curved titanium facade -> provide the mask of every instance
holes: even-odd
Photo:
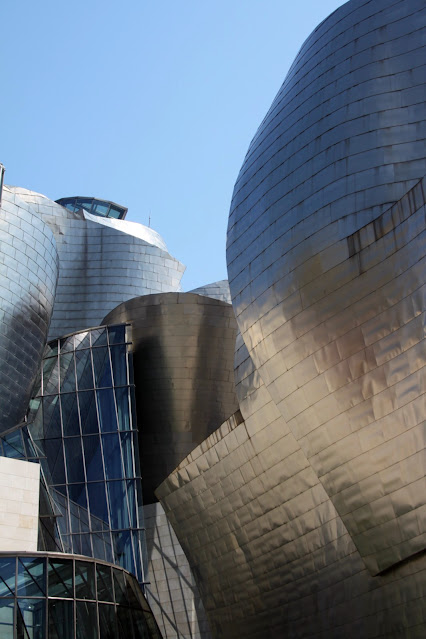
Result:
[[[19,424],[24,417],[45,344],[52,312],[58,274],[58,258],[55,240],[50,229],[37,215],[34,209],[4,186],[0,214],[0,294],[1,302],[0,325],[0,433],[8,430]]]
[[[194,447],[200,443],[237,409],[237,403],[233,380],[233,363],[236,334],[236,324],[231,306],[221,301],[189,293],[168,293],[141,297],[125,302],[103,319],[105,324],[128,322],[132,324],[132,348],[134,359],[137,410],[140,441],[140,459],[143,470],[143,493],[146,504],[155,501],[154,490]]]
[[[231,293],[239,327],[258,372],[296,440],[336,508],[371,574],[376,574],[426,548],[424,436],[424,347],[422,323],[424,271],[424,176],[426,172],[425,147],[425,72],[423,51],[426,10],[424,1],[396,2],[353,0],[337,10],[314,31],[302,48],[272,106],[252,142],[235,186],[228,231],[228,264]]]
[[[0,636],[4,639],[131,639],[161,639],[156,622],[134,576],[118,567],[105,562],[95,561],[82,556],[47,553],[0,553]]]
[[[113,562],[132,572],[140,582],[144,582],[144,559],[145,543],[143,521],[141,479],[139,466],[131,356],[128,352],[125,325],[89,329],[51,342],[46,346],[39,387],[35,390],[28,418],[28,432],[34,449],[40,451],[39,455],[49,493],[58,513],[57,522],[59,529],[58,546],[63,545],[65,552],[85,555]],[[16,452],[20,450],[18,438],[11,439],[4,437],[2,446],[15,446]]]
[[[103,317],[118,304],[135,296],[159,292],[179,290],[180,281],[185,268],[166,251],[164,242],[157,233],[141,225],[121,220],[98,217],[82,211],[73,212],[40,194],[15,187],[14,192],[31,205],[43,221],[51,227],[56,239],[60,262],[59,278],[49,335],[49,339],[101,324]]]
[[[230,304],[232,303],[229,287],[228,280],[221,280],[197,288],[188,292],[213,298],[214,299],[218,299]]]

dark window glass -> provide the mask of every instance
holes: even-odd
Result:
[[[123,571],[113,568],[112,570],[115,595],[115,600],[117,604],[127,604],[126,588]]]
[[[104,530],[109,528],[109,522],[105,488],[105,484],[103,483],[88,483],[87,488],[89,497],[89,501],[91,516],[91,526],[92,530]]]
[[[58,359],[57,357],[52,357],[43,360],[43,384],[44,388],[43,390],[44,394],[49,393],[49,394],[58,392],[58,375],[57,371]],[[56,371],[53,375],[52,372],[56,367]]]
[[[115,558],[114,563],[118,564],[130,571],[134,574],[136,572],[135,568],[134,555],[132,545],[131,533],[127,530],[123,530],[123,531],[111,533]]]
[[[25,455],[23,444],[21,436],[21,429],[11,432],[3,438],[3,444],[4,448],[5,456],[11,458],[16,458],[16,459],[24,457]]]
[[[98,403],[99,418],[101,431],[106,432],[117,431],[117,422],[113,390],[114,389],[110,388],[97,391],[96,392]]]
[[[77,393],[67,393],[60,396],[62,412],[63,431],[65,436],[79,435],[80,433],[79,419],[77,397]]]
[[[46,592],[46,563],[44,558],[38,558],[22,557],[18,559],[18,572],[17,595],[22,597],[38,597],[45,596]]]
[[[71,560],[56,560],[50,559],[48,569],[48,593],[49,597],[56,597],[73,598],[73,582],[72,575],[73,569]]]
[[[48,604],[49,608],[48,639],[74,639],[74,615],[73,613],[74,601],[49,600]]]
[[[69,499],[83,509],[87,510],[86,485],[87,484],[82,483],[78,484],[72,484],[68,485]]]
[[[118,639],[133,639],[134,637],[132,618],[131,610],[122,606],[117,606]]]
[[[133,609],[132,612],[133,623],[135,632],[135,636],[139,638],[150,637],[151,635],[147,625],[143,611]]]
[[[73,551],[74,554],[82,555],[87,556],[92,556],[93,552],[92,550],[91,537],[92,536],[88,533],[84,534],[80,534],[72,535]]]
[[[81,599],[96,599],[95,590],[95,581],[94,564],[89,562],[76,561],[75,566],[75,597]]]
[[[134,608],[138,608],[139,606],[138,600],[135,593],[134,586],[134,578],[124,573],[126,588],[126,593],[128,602],[130,606]]]
[[[87,602],[76,602],[76,639],[98,639],[97,617],[96,604]]]
[[[116,617],[115,610],[115,606],[111,604],[99,604],[99,617],[100,637],[103,639],[117,639]]]
[[[0,637],[3,639],[14,639],[14,600],[8,600],[4,599],[0,601]]]
[[[79,390],[90,389],[94,388],[92,369],[91,358],[90,353],[90,349],[85,349],[87,350],[76,351],[76,362],[77,382]]]
[[[123,470],[121,458],[120,442],[118,433],[113,433],[115,434],[102,435],[103,452],[105,464],[105,472],[107,479],[123,479]]]
[[[109,356],[109,352],[107,347],[93,348],[93,359],[95,378],[95,387],[108,387],[112,386],[112,380],[110,363]]]
[[[129,528],[129,519],[126,500],[125,481],[111,481],[107,483],[110,508],[111,524],[113,530]]]
[[[117,325],[115,326],[108,327],[109,340],[110,344],[119,344],[125,342],[125,325]]]
[[[16,561],[14,557],[0,557],[0,597],[9,597],[15,593],[15,583]]]
[[[133,435],[129,432],[120,433],[121,444],[122,448],[122,456],[124,465],[125,473],[125,477],[131,478],[134,477],[133,451],[132,441]]]
[[[83,461],[82,442],[80,437],[74,437],[70,438],[65,438],[64,442],[67,464],[68,482],[81,482],[85,480]]]
[[[114,386],[122,386],[127,384],[127,375],[126,352],[127,348],[125,344],[123,344],[116,346],[110,346],[111,354],[111,359],[113,368],[114,382]]]
[[[52,396],[43,397],[43,417],[44,439],[62,437],[60,408],[59,401],[59,395],[50,395]]]
[[[60,356],[60,384],[61,392],[70,392],[75,391],[76,385],[75,379],[74,358],[74,353],[70,352],[72,353],[67,353]]]
[[[80,413],[82,434],[98,433],[99,431],[95,397],[94,391],[78,392],[78,398],[80,409]]]
[[[109,203],[104,202],[100,201],[94,201],[93,204],[91,212],[94,214],[106,217],[110,206]]]
[[[123,214],[123,211],[112,205],[111,205],[108,216],[116,219],[121,219]]]
[[[89,481],[104,480],[104,472],[103,468],[101,447],[99,435],[87,435],[82,438],[83,442],[85,458],[87,479]]]
[[[123,431],[130,429],[129,399],[129,391],[128,387],[124,387],[120,388],[116,388],[115,392],[117,407],[119,429]]]
[[[45,599],[18,599],[16,626],[17,631],[16,635],[16,639],[44,639],[45,635],[45,610],[46,608]]]
[[[136,490],[136,480],[128,480],[127,483],[127,488],[129,507],[130,513],[131,527],[135,528],[138,527],[137,513]]]
[[[97,564],[96,572],[97,576],[97,593],[98,601],[104,601],[111,602],[114,600],[113,596],[113,592],[111,570],[110,566],[105,566],[101,564]]]
[[[107,332],[106,328],[101,328],[103,329],[95,329],[91,330],[91,343],[93,347],[104,346],[108,345],[107,344]]]
[[[62,439],[46,439],[43,445],[46,456],[46,460],[51,476],[53,484],[65,484],[65,468],[62,444]]]

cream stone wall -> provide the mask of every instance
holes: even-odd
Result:
[[[37,551],[38,531],[39,500],[40,468],[38,464],[4,457],[0,457],[0,551]]]

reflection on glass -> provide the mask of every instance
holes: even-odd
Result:
[[[95,592],[95,585],[94,564],[90,562],[77,561],[75,567],[75,597],[81,599],[96,599]]]
[[[74,601],[48,600],[49,613],[48,634],[49,639],[74,639],[74,617],[73,613]]]
[[[97,639],[98,637],[97,623],[96,604],[88,602],[78,602],[76,604],[76,639]]]
[[[7,597],[13,595],[15,592],[15,578],[16,562],[15,558],[6,557],[2,557],[0,560],[0,597]]]
[[[46,562],[44,558],[20,557],[18,561],[17,595],[22,597],[38,597],[45,596],[46,592],[46,570],[45,566]]]
[[[18,599],[16,622],[16,639],[44,639],[45,635],[45,599]]]
[[[14,621],[13,623],[14,611],[14,600],[2,599],[4,600],[0,600],[0,635],[1,639],[14,639],[13,635]]]
[[[72,437],[70,438],[65,438],[64,442],[67,464],[68,482],[78,482],[84,480],[83,454],[82,449],[82,442],[80,437]]]
[[[75,355],[76,365],[77,382],[79,390],[91,389],[94,387],[92,371],[91,354],[90,349],[76,351]]]
[[[99,617],[100,637],[103,639],[117,639],[116,618],[115,611],[115,607],[111,604],[99,604]]]
[[[102,432],[112,432],[117,431],[117,422],[113,389],[111,388],[96,391],[98,405],[100,428]]]
[[[120,442],[118,433],[110,433],[112,434],[102,435],[103,452],[105,464],[105,471],[107,479],[123,479],[123,470],[121,458]]]
[[[87,480],[90,481],[103,480],[104,476],[100,438],[99,435],[90,435],[83,437],[83,442],[87,476]]]
[[[107,483],[108,489],[109,502],[110,506],[111,524],[113,530],[121,529],[125,529],[129,527],[129,519],[127,507],[127,503],[125,485],[125,481],[111,481]]]
[[[93,360],[95,379],[95,386],[99,388],[108,387],[112,386],[112,380],[110,363],[109,356],[109,351],[107,347],[102,347],[98,348],[93,348]]]
[[[99,433],[95,399],[94,390],[78,393],[78,398],[80,409],[81,424],[82,434]]]
[[[125,342],[125,327],[122,325],[112,326],[108,327],[109,340],[110,344],[117,344]]]
[[[61,400],[62,416],[64,436],[80,435],[79,416],[78,412],[77,395],[76,393],[67,393],[65,394],[61,394],[60,398]]]
[[[49,597],[58,597],[73,598],[73,568],[71,560],[59,560],[49,559],[48,578],[48,593]]]
[[[117,406],[119,429],[123,431],[130,429],[130,422],[129,399],[129,391],[128,387],[115,388],[115,393]]]
[[[109,566],[105,566],[101,564],[97,564],[97,591],[98,601],[103,601],[110,602],[114,601],[113,596],[112,580],[111,573],[111,569]]]
[[[127,384],[126,350],[126,345],[124,344],[115,346],[111,346],[111,359],[113,368],[114,380],[114,386],[123,386]]]

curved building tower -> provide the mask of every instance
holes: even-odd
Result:
[[[33,384],[38,371],[49,328],[55,296],[58,273],[58,258],[55,239],[49,227],[40,219],[32,206],[22,200],[7,188],[3,187],[0,211],[0,300],[1,304],[0,319],[0,433],[9,430],[18,425],[25,415]]]

